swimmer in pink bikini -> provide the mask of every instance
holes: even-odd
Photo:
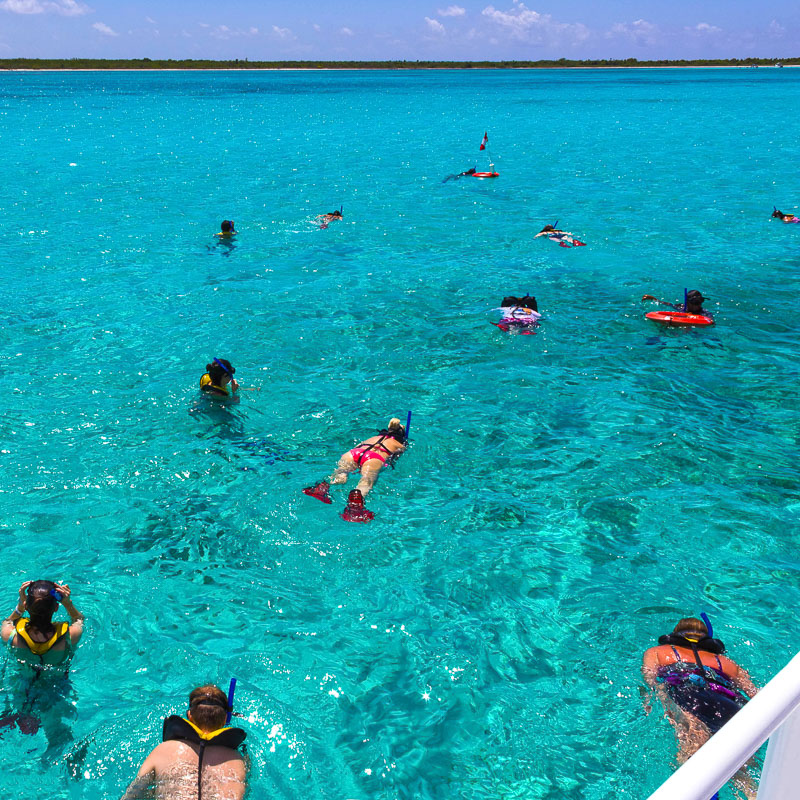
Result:
[[[360,479],[357,487],[349,493],[347,505],[342,516],[347,521],[369,521],[375,515],[364,507],[364,497],[373,487],[382,468],[401,455],[406,450],[406,435],[405,428],[398,418],[391,418],[387,427],[374,436],[368,438],[341,456],[336,468],[328,481],[322,480],[315,485],[302,490],[305,494],[330,504],[329,488],[331,484],[336,485],[345,484],[350,473],[360,471]]]

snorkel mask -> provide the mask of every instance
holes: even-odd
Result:
[[[216,364],[232,379],[235,372],[235,368],[231,367],[230,371],[221,360],[215,357],[212,361]]]

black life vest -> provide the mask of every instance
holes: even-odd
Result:
[[[203,731],[189,721],[175,714],[166,718],[163,724],[162,741],[179,740],[199,745],[198,760],[198,800],[202,800],[202,766],[205,747],[210,744],[217,746],[227,747],[236,750],[243,743],[246,737],[246,732],[240,728],[230,727],[225,727],[212,732]]]
[[[660,636],[658,640],[659,645],[671,645],[681,647],[692,650],[696,649],[705,651],[717,655],[725,653],[725,644],[719,639],[706,637],[699,639],[688,638],[683,635],[675,633],[671,633]]]

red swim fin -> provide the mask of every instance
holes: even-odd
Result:
[[[347,504],[341,516],[345,521],[362,522],[366,522],[374,519],[374,513],[365,508],[362,494],[359,489],[354,489],[349,493]]]
[[[313,497],[327,504],[331,504],[332,500],[329,495],[330,484],[326,481],[322,480],[312,487],[307,487],[301,490],[303,493],[311,497]]]
[[[502,323],[496,323],[492,322],[491,324],[494,325],[504,332],[508,332],[510,328],[507,324],[500,322]]]
[[[583,242],[576,239],[573,239],[573,246],[577,247],[578,246],[586,246],[586,243]]]
[[[570,245],[563,241],[559,241],[559,246],[562,247],[569,247]]]

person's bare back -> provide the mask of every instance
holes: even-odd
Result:
[[[198,800],[198,759],[199,745],[183,741],[174,740],[160,743],[144,761],[135,780],[124,796],[122,800],[134,800],[151,796],[147,792],[154,786],[157,800]],[[242,756],[231,748],[212,745],[206,745],[203,756],[201,794],[202,800],[242,800],[245,792],[246,766]]]

